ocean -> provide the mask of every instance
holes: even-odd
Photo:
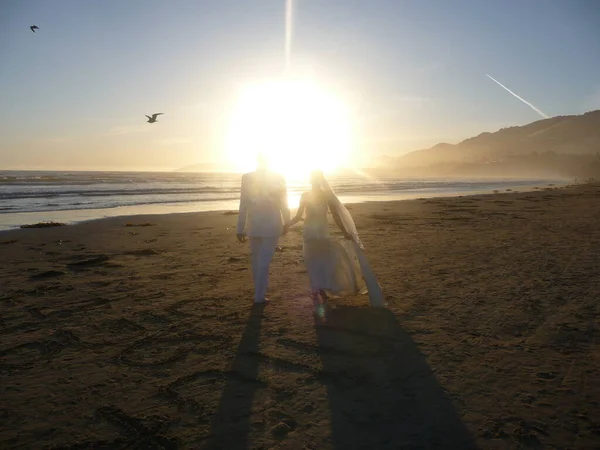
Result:
[[[108,217],[143,214],[157,214],[200,211],[237,210],[241,175],[224,173],[88,172],[0,171],[0,230],[15,228],[23,224],[45,221],[57,221],[71,223]],[[359,174],[334,176],[328,179],[343,202],[352,203],[472,194],[522,188],[544,187],[550,184],[562,184],[565,180],[531,179],[488,180],[482,179],[457,179],[375,178]],[[297,206],[301,192],[309,188],[306,181],[288,180],[289,204],[293,209]]]

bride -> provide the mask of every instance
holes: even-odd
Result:
[[[328,294],[357,293],[363,294],[368,292],[371,306],[384,306],[383,293],[362,251],[363,247],[358,235],[352,216],[338,198],[321,172],[316,171],[311,174],[311,190],[302,194],[299,207],[296,216],[286,224],[286,230],[304,219],[303,242],[303,254],[310,281],[311,297],[317,309],[327,304]],[[329,209],[335,222],[344,235],[345,240],[337,240],[329,236],[327,214]]]

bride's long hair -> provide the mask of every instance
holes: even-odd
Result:
[[[325,195],[330,208],[335,211],[340,218],[346,232],[351,236],[353,241],[362,249],[363,245],[359,237],[356,226],[352,217],[348,210],[339,199],[325,177],[322,171],[314,171],[311,175],[311,180],[314,185],[316,181],[319,184]]]

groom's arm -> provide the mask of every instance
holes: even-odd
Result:
[[[238,220],[236,232],[239,240],[240,235],[245,235],[246,222],[248,211],[248,184],[247,175],[242,175],[240,199]]]

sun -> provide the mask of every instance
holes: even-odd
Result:
[[[351,154],[352,130],[349,110],[342,101],[333,94],[310,81],[284,79],[266,82],[247,87],[241,94],[231,119],[228,138],[228,158],[238,169],[244,171],[252,170],[256,165],[256,157],[260,151],[266,156],[272,168],[289,179],[305,179],[314,168],[329,172],[346,165]]]

